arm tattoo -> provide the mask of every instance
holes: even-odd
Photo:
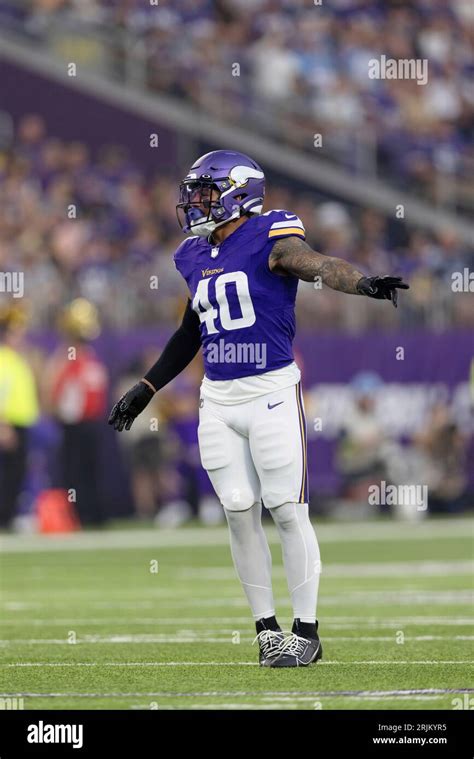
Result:
[[[273,247],[269,257],[269,264],[270,270],[283,276],[292,275],[309,282],[314,281],[319,277],[323,283],[332,288],[346,293],[357,294],[356,284],[364,275],[348,262],[338,258],[323,255],[313,250],[300,238],[294,236],[278,240]]]

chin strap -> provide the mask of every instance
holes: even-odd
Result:
[[[242,209],[239,207],[234,214],[230,217],[220,222],[214,222],[210,220],[200,224],[195,225],[194,229],[195,231],[193,233],[193,227],[191,227],[191,232],[197,236],[201,236],[202,237],[206,236],[208,241],[211,244],[213,244],[210,238],[215,230],[223,226],[233,220],[240,218]],[[198,230],[200,226],[202,231],[205,231],[205,226],[211,223],[215,224],[214,225],[211,231],[207,234],[200,234]]]

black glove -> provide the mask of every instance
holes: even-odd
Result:
[[[148,405],[155,392],[145,383],[141,381],[136,384],[126,393],[125,393],[113,407],[108,420],[108,424],[113,425],[115,430],[122,431],[125,427],[125,430],[130,430],[134,420],[144,409]]]
[[[398,292],[397,288],[402,289],[409,289],[409,285],[403,282],[402,277],[382,276],[384,277],[376,276],[372,277],[362,277],[357,284],[357,290],[360,294],[377,299],[387,299],[391,301],[396,309],[398,300]]]

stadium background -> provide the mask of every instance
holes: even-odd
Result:
[[[474,270],[473,227],[468,215],[474,195],[472,136],[473,97],[467,2],[373,2],[337,0],[320,7],[308,2],[261,0],[181,0],[176,6],[164,3],[49,0],[0,1],[0,270],[25,272],[25,298],[0,293],[0,320],[12,332],[35,377],[39,408],[27,427],[27,467],[18,490],[17,515],[32,515],[46,492],[75,483],[78,493],[77,512],[84,523],[96,524],[118,517],[157,518],[158,525],[177,524],[197,515],[211,523],[219,518],[206,475],[200,469],[196,437],[199,360],[165,390],[128,435],[117,436],[103,423],[112,401],[151,363],[177,324],[187,293],[171,259],[182,237],[174,216],[178,182],[196,155],[223,146],[247,151],[265,167],[268,180],[265,208],[287,208],[303,218],[312,247],[349,260],[370,274],[399,273],[411,283],[397,311],[385,305],[299,284],[296,351],[302,369],[308,423],[311,508],[314,513],[363,517],[392,509],[368,503],[370,483],[427,484],[430,511],[457,513],[474,507],[472,394],[473,326],[472,290],[454,291],[452,274]],[[428,58],[430,79],[425,87],[412,80],[370,80],[366,62],[382,53],[395,58]],[[95,355],[96,395],[88,411],[75,374],[61,378],[67,347],[76,343],[80,332]],[[0,462],[4,478],[20,441],[10,434],[16,423],[3,409]],[[64,310],[79,297],[97,308],[81,313],[72,328]],[[150,417],[158,419],[158,431],[150,430]],[[20,519],[15,526],[27,529],[30,520]],[[75,461],[73,470],[64,465],[64,456]]]
[[[359,0],[223,0],[158,0],[0,0],[0,286],[10,283],[6,275],[24,272],[25,298],[0,293],[0,709],[153,709],[153,726],[163,735],[170,722],[161,712],[170,709],[307,709],[319,741],[330,709],[445,710],[434,720],[447,722],[447,710],[472,709],[472,538],[473,476],[472,371],[474,311],[468,277],[474,268],[470,211],[473,197],[471,3],[460,0],[365,1]],[[288,208],[303,217],[312,246],[350,260],[367,272],[401,274],[411,282],[398,307],[300,284],[296,353],[302,369],[308,422],[311,504],[323,565],[317,611],[325,658],[316,667],[276,670],[258,667],[252,619],[231,563],[227,526],[191,523],[180,529],[160,529],[196,514],[209,524],[220,514],[198,461],[195,433],[200,361],[157,396],[156,406],[138,418],[129,434],[115,435],[105,423],[109,406],[155,357],[178,322],[186,293],[171,258],[182,237],[175,220],[177,183],[197,155],[217,147],[236,148],[259,159],[269,177],[266,207]],[[429,511],[369,504],[368,486],[382,483],[429,485]],[[428,82],[368,79],[367,60],[380,57],[428,59]],[[270,519],[265,526],[273,560],[272,576],[279,621],[288,630],[292,617],[278,534]],[[64,508],[63,487],[75,483],[78,513],[85,523],[110,525],[62,534],[28,534],[36,508],[42,530],[78,526]],[[337,754],[339,736],[356,737],[341,712],[329,739]],[[447,755],[464,756],[455,729],[448,728]],[[12,535],[5,532],[13,491],[19,491]],[[123,719],[112,730],[117,737],[133,733]],[[453,289],[452,273],[463,274],[461,289]],[[173,731],[175,748],[189,731]]]

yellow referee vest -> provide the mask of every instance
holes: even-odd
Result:
[[[32,370],[21,354],[4,345],[0,345],[0,421],[14,426],[25,427],[33,425],[37,420],[39,413],[35,381]]]

